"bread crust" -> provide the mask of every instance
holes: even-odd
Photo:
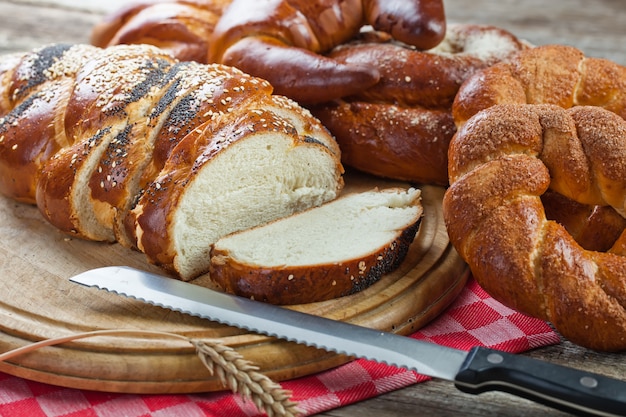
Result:
[[[405,107],[383,103],[337,101],[326,105],[322,108],[316,108],[312,111],[332,133],[336,137],[342,152],[342,164],[379,177],[422,183],[444,185],[448,184],[447,163],[447,153],[449,142],[456,130],[451,114],[447,111]]]

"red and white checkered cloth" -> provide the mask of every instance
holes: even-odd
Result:
[[[228,392],[186,395],[142,395],[116,394],[68,389],[26,380],[0,373],[0,416],[59,417],[106,417],[110,416],[141,417],[179,416],[194,417],[257,417],[261,415],[252,403]],[[463,291],[448,310],[433,322],[410,337],[467,350],[474,346],[481,345],[516,353],[543,346],[559,343],[560,339],[546,323],[518,313],[502,305],[486,294],[471,278]],[[430,379],[413,372],[365,360],[358,360],[318,374],[284,382],[280,385],[293,392],[293,398],[307,416],[343,406]]]

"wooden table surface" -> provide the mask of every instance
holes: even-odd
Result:
[[[526,0],[522,1],[512,0],[444,0],[449,22],[488,23],[505,28],[535,44],[559,43],[576,46],[591,56],[607,58],[626,66],[626,47],[623,42],[626,17],[626,4],[621,0]],[[561,416],[565,414],[507,394],[490,393],[473,396],[459,392],[449,383],[441,381],[429,381],[349,406],[323,413],[322,416],[333,417],[360,415],[360,417],[421,415],[434,416],[484,416],[489,415],[512,416]],[[0,53],[23,51],[51,42],[88,42],[91,27],[101,19],[107,8],[116,8],[122,1],[16,0],[0,0]],[[533,350],[526,355],[626,380],[626,354],[612,354],[592,352],[565,341],[559,345]]]

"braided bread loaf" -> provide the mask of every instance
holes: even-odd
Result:
[[[551,322],[567,338],[580,345],[599,350],[615,351],[626,349],[626,255],[623,234],[608,252],[584,250],[562,225],[546,218],[541,196],[549,189],[578,202],[589,205],[610,206],[624,216],[626,204],[626,121],[612,112],[593,106],[579,106],[568,109],[546,104],[535,105],[501,104],[479,112],[461,127],[451,142],[449,170],[451,184],[444,197],[443,206],[445,222],[451,241],[459,253],[468,263],[477,281],[494,297],[512,308]]]
[[[562,45],[546,45],[524,51],[507,63],[501,63],[477,73],[471,77],[461,86],[453,104],[453,115],[458,128],[483,109],[499,104],[553,104],[565,108],[576,106],[597,106],[611,111],[622,117],[626,117],[626,68],[608,60],[588,57],[576,48]],[[626,240],[623,232],[626,226],[626,220],[615,209],[604,203],[599,205],[571,194],[548,191],[541,196],[547,218],[560,223],[577,243],[587,250],[605,251],[612,247],[611,251],[625,253],[623,244]],[[579,181],[594,181],[593,177],[586,177]],[[574,170],[571,175],[588,175]]]
[[[447,164],[448,143],[456,130],[451,112],[452,102],[462,82],[475,72],[507,59],[528,45],[503,29],[491,26],[470,24],[450,24],[443,41],[435,48],[423,52],[399,42],[380,32],[366,32],[358,40],[338,46],[328,55],[340,63],[364,65],[375,62],[381,78],[378,83],[357,94],[310,108],[335,136],[342,150],[342,161],[346,165],[371,174],[394,179],[444,185],[448,185]]]
[[[259,224],[335,199],[343,185],[339,148],[327,131],[310,113],[284,97],[273,95],[269,83],[224,66],[181,62],[152,46],[117,46],[105,49],[84,45],[52,45],[16,58],[12,56],[0,66],[0,192],[19,201],[36,203],[45,218],[61,230],[84,239],[118,242],[142,250],[152,262],[187,280],[208,270],[210,244],[223,235]]]

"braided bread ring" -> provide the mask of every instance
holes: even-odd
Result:
[[[523,51],[507,62],[502,62],[480,71],[468,78],[459,89],[452,107],[452,112],[457,129],[480,110],[498,104],[510,103],[521,104],[552,104],[567,108],[579,105],[590,105],[602,107],[626,118],[626,67],[605,59],[587,57],[577,48],[561,45],[545,45]],[[546,193],[543,198],[547,216],[565,226],[580,245],[587,249],[604,250],[615,242],[616,237],[624,230],[624,219],[608,207],[577,203],[562,196],[554,198]]]
[[[514,309],[551,322],[563,336],[580,345],[597,350],[612,351],[626,350],[626,258],[617,253],[589,251],[582,248],[560,224],[547,219],[540,197],[549,188],[570,198],[587,204],[611,206],[623,215],[626,197],[626,121],[613,113],[598,107],[588,106],[566,109],[553,105],[496,105],[478,113],[460,128],[450,144],[449,157],[450,186],[443,199],[444,220],[452,243],[469,265],[477,281],[495,298]]]
[[[577,48],[561,45],[545,45],[525,50],[509,61],[499,63],[474,74],[465,81],[458,91],[453,103],[452,110],[457,128],[479,111],[496,104],[510,103],[525,104],[554,104],[566,108],[578,105],[590,105],[603,107],[626,119],[626,67],[605,59],[587,57]]]

